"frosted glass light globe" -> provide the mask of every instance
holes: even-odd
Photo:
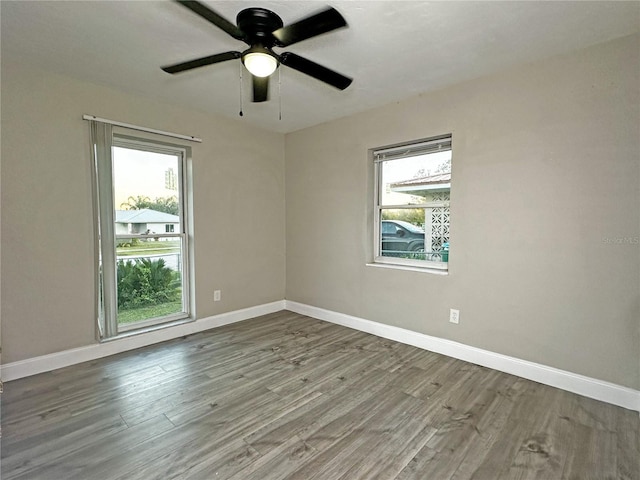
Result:
[[[259,52],[247,53],[243,58],[243,62],[248,71],[253,75],[259,77],[267,77],[275,71],[278,65],[277,60],[272,56],[268,54]]]

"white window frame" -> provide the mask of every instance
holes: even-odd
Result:
[[[448,262],[391,257],[382,255],[381,219],[383,210],[412,209],[429,209],[443,207],[449,207],[449,202],[440,201],[406,205],[382,205],[382,194],[383,190],[381,169],[384,162],[401,160],[422,154],[433,153],[440,151],[452,150],[452,135],[448,134],[427,139],[379,148],[371,150],[371,154],[374,171],[374,193],[373,250],[374,261],[373,265],[402,268],[438,273],[448,273]],[[431,232],[427,232],[425,227],[425,244]]]
[[[94,173],[96,190],[95,197],[96,228],[98,289],[97,301],[98,339],[102,341],[112,339],[127,334],[148,331],[152,329],[193,320],[191,313],[192,293],[190,286],[189,227],[188,222],[189,196],[187,172],[192,150],[188,146],[114,131],[110,125],[103,124],[97,127],[92,126]],[[181,187],[179,202],[180,231],[176,233],[130,234],[115,234],[114,222],[113,181],[113,147],[119,147],[166,154],[177,156],[179,164],[178,181]],[[174,314],[119,326],[117,316],[117,278],[116,245],[119,240],[134,239],[161,238],[181,238],[182,312]]]

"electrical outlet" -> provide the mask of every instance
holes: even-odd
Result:
[[[214,301],[216,301],[216,302],[221,300],[221,291],[219,290],[215,290],[214,293]]]
[[[449,318],[450,323],[458,324],[459,322],[460,313],[459,310],[455,309],[450,309],[450,320]]]

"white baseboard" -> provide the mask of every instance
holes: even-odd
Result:
[[[301,314],[340,325],[497,370],[629,409],[640,412],[640,391],[589,377],[481,349],[452,341],[308,305],[286,300],[270,303],[208,317],[191,322],[132,336],[5,364],[0,367],[1,377],[5,382],[108,356],[260,316],[286,309]]]
[[[9,381],[108,356],[199,332],[280,311],[285,309],[285,300],[275,302],[247,308],[208,317],[194,321],[148,332],[143,334],[129,336],[102,343],[98,343],[6,364],[0,367],[2,381]]]
[[[640,391],[589,377],[481,349],[452,341],[388,325],[287,300],[284,305],[287,310],[351,328],[385,338],[504,372],[625,408],[640,412]]]

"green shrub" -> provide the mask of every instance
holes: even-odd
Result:
[[[154,305],[177,300],[180,296],[180,274],[166,266],[164,259],[153,260],[146,258],[138,258],[134,260],[119,260],[117,264],[118,309],[123,309]]]
[[[425,213],[424,209],[400,209],[396,210],[382,210],[382,220],[399,220],[406,221],[413,224],[417,226],[424,227],[425,223]]]

